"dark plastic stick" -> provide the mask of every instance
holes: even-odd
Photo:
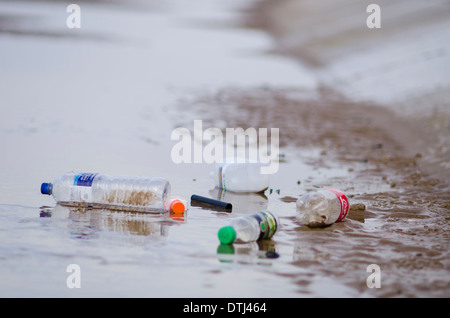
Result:
[[[230,203],[217,200],[197,195],[192,195],[191,198],[191,205],[195,205],[196,202],[201,203],[200,206],[204,204],[216,207],[222,209],[227,210],[231,212],[232,208],[232,204]]]

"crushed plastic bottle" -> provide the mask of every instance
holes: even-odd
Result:
[[[347,215],[349,208],[349,203],[347,198],[341,191],[334,189],[325,189],[305,194],[297,200],[296,205],[297,210],[296,219],[300,224],[309,226],[310,227],[323,227],[343,220]]]
[[[215,180],[216,187],[225,190],[235,192],[264,192],[269,186],[269,174],[261,174],[261,168],[263,164],[256,162],[251,162],[239,163],[230,162],[217,165],[216,170],[210,174]]]
[[[243,243],[267,239],[269,239],[276,233],[279,228],[279,221],[276,215],[268,211],[260,211],[260,212],[244,217],[239,217],[231,220],[229,225],[221,228],[218,232],[218,238],[222,244]]]
[[[125,210],[144,212],[160,213],[169,211],[170,205],[171,188],[170,184],[166,179],[157,177],[108,176],[96,173],[83,173],[69,172],[59,177],[52,183],[42,183],[41,188],[41,194],[52,195],[57,202],[62,205],[112,209]]]

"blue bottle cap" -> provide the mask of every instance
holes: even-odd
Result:
[[[41,186],[41,193],[44,194],[51,195],[52,193],[52,184],[50,183],[42,183]]]

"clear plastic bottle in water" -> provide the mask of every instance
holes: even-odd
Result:
[[[268,211],[260,211],[260,212],[247,216],[236,218],[231,220],[229,225],[221,228],[218,233],[218,238],[222,244],[240,243],[244,243],[266,239],[270,239],[277,231],[279,227],[279,221],[276,215]]]
[[[255,162],[247,162],[245,163],[224,163],[217,166],[215,171],[211,175],[215,180],[216,187],[229,191],[236,192],[263,192],[269,187],[269,174],[262,174],[261,171],[263,164]]]
[[[296,205],[297,210],[296,219],[300,224],[309,226],[310,227],[323,227],[343,220],[347,215],[349,208],[349,203],[347,197],[341,191],[334,189],[323,189],[303,195],[297,200]]]
[[[42,183],[41,188],[41,193],[53,196],[56,201],[62,205],[101,208],[147,212],[160,213],[169,211],[170,207],[171,188],[170,184],[166,179],[157,177],[110,176],[96,173],[83,173],[69,172],[59,177],[52,183]]]

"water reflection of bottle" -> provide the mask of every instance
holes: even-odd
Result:
[[[268,200],[264,193],[238,193],[224,190],[218,188],[214,188],[209,191],[211,197],[216,199],[220,201],[228,202],[232,204],[234,212],[241,212],[246,213],[252,211],[259,211],[266,210],[268,206]]]
[[[58,203],[70,206],[79,206],[138,211],[147,212],[157,212],[159,213],[169,211],[171,187],[168,181],[162,178],[154,177],[109,176],[95,173],[79,173],[71,172],[63,175],[58,178],[52,183],[43,183],[41,186],[41,193],[53,196]]]
[[[261,211],[259,212],[248,216],[235,218],[230,221],[229,225],[221,228],[218,233],[218,238],[222,244],[243,243],[266,239],[270,239],[275,234],[279,227],[279,221],[276,215],[268,211]]]
[[[113,232],[126,234],[127,239],[134,237],[146,237],[150,236],[157,237],[164,237],[168,236],[168,225],[165,217],[161,216],[151,215],[143,213],[134,213],[104,209],[91,209],[83,207],[70,207],[57,204],[50,212],[50,208],[41,209],[41,215],[44,211],[46,217],[70,220],[75,222],[68,223],[71,235],[75,238],[80,238],[85,239],[98,236],[101,231]]]
[[[271,259],[272,260],[279,257],[278,253],[276,251],[275,246],[273,242],[265,240],[266,241],[251,242],[240,244],[222,244],[218,246],[217,251],[218,257],[220,262],[254,263],[269,264]],[[273,244],[266,244],[267,241]]]

